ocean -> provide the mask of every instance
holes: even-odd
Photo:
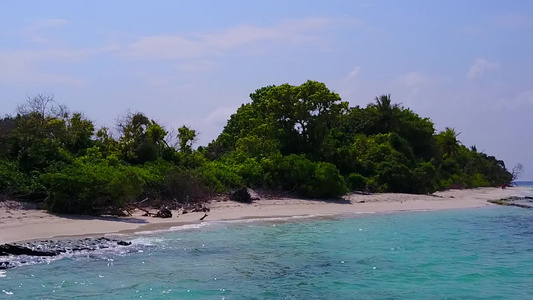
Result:
[[[533,189],[533,181],[515,181],[515,182],[518,186],[527,187],[532,187]]]
[[[0,271],[0,299],[521,299],[533,299],[533,210],[514,207],[488,206],[482,208],[470,209],[328,216],[231,221],[227,222],[209,222],[161,231],[120,237],[132,241],[134,246],[82,254],[39,262],[32,265]]]

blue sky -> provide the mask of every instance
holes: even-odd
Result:
[[[219,134],[231,113],[243,103],[249,101],[248,94],[263,86],[286,83],[298,85],[309,79],[323,82],[352,105],[366,105],[379,95],[390,94],[393,100],[434,121],[439,131],[447,127],[455,128],[462,143],[504,160],[509,169],[520,161],[526,170],[522,179],[533,179],[532,137],[533,121],[533,2],[526,1],[202,1],[28,1],[2,0],[0,7],[0,114],[13,113],[17,105],[36,94],[53,94],[57,102],[64,103],[73,110],[83,112],[100,126],[113,126],[115,118],[129,110],[143,112],[169,128],[187,124],[201,133],[197,145],[205,145]]]

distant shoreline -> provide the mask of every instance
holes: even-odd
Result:
[[[436,193],[432,195],[422,195],[387,193],[366,195],[350,194],[344,197],[344,201],[328,201],[281,198],[255,201],[251,204],[246,204],[230,201],[212,202],[210,211],[204,221],[218,221],[248,219],[256,219],[299,216],[342,215],[356,213],[367,213],[474,208],[492,205],[487,200],[497,200],[508,197],[522,195],[526,189],[521,187],[512,187],[504,190],[497,188],[481,188],[461,190],[450,190]],[[178,216],[176,211],[172,218],[165,219],[142,216],[142,212],[135,212],[133,216],[120,218],[114,217],[95,217],[72,215],[54,215],[42,210],[12,209],[0,207],[0,244],[24,241],[57,238],[70,238],[88,236],[100,236],[108,234],[133,234],[138,232],[162,230],[178,226],[201,223],[200,218],[204,216],[204,212],[196,212]]]

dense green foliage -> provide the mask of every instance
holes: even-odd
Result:
[[[141,113],[130,114],[118,119],[116,138],[108,128],[96,129],[92,122],[79,113],[70,113],[65,107],[56,105],[50,97],[39,95],[20,108],[17,114],[0,119],[0,193],[22,199],[43,200],[51,211],[75,213],[112,213],[125,209],[132,200],[171,201],[180,202],[199,201],[214,193],[224,193],[243,186],[293,193],[304,197],[321,198],[339,197],[349,191],[426,193],[453,187],[496,186],[513,180],[502,161],[462,145],[457,138],[459,134],[450,128],[436,134],[432,120],[420,117],[409,109],[393,103],[390,96],[381,96],[366,107],[351,107],[322,83],[309,81],[299,86],[284,85],[263,87],[250,95],[252,101],[243,105],[229,119],[221,134],[206,147],[193,148],[196,131],[183,125],[174,136],[160,124]]]

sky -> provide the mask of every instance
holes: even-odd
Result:
[[[533,180],[533,1],[470,0],[426,1],[391,0],[387,1],[349,0],[316,1],[312,0],[198,1],[157,0],[147,1],[118,0],[110,1],[35,1],[1,0],[0,9],[0,114],[13,114],[19,104],[38,94],[53,95],[56,102],[64,104],[74,111],[80,111],[99,126],[113,127],[117,117],[129,111],[144,113],[169,129],[188,125],[200,133],[197,145],[206,145],[221,132],[228,118],[242,104],[250,101],[249,94],[264,86],[285,84],[300,85],[309,79],[323,82],[352,106],[365,106],[381,95],[390,94],[392,100],[433,121],[438,132],[449,126],[461,134],[457,138],[466,146],[476,145],[477,150],[504,160],[509,170],[519,162],[525,167],[521,180]]]

